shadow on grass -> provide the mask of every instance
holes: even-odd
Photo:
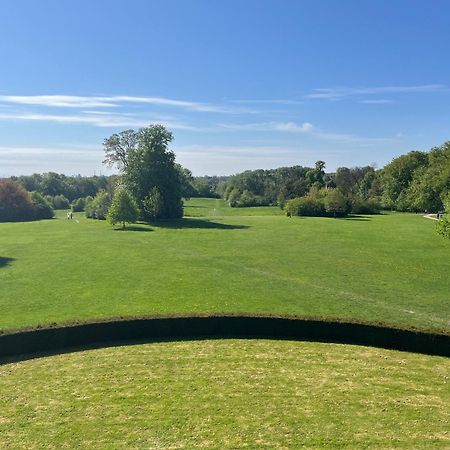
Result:
[[[226,224],[215,222],[205,219],[197,219],[185,217],[181,219],[165,220],[161,220],[152,222],[153,225],[164,228],[169,228],[180,229],[187,228],[210,229],[221,229],[225,230],[240,229],[246,229],[250,226],[242,225],[234,225]]]
[[[133,232],[150,232],[154,230],[147,225],[145,224],[140,225],[138,224],[136,225],[128,225],[124,228],[120,227],[121,228],[115,228],[115,231],[119,231],[128,232],[126,231]]]
[[[337,218],[341,220],[358,221],[370,221],[373,219],[364,216],[356,215],[350,215],[350,216],[339,218]]]
[[[11,264],[11,262],[15,260],[14,258],[4,257],[0,257],[0,268],[6,267]]]

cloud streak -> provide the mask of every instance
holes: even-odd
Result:
[[[0,102],[8,104],[48,107],[65,108],[113,108],[129,104],[135,104],[159,106],[176,108],[198,112],[222,113],[231,114],[256,113],[254,109],[231,107],[207,103],[180,100],[161,97],[137,96],[83,96],[61,95],[0,95]]]
[[[146,127],[153,123],[161,124],[171,129],[194,130],[199,131],[201,130],[181,122],[157,118],[141,118],[128,114],[113,114],[92,112],[75,115],[63,115],[51,114],[29,113],[0,113],[0,120],[17,121],[51,122],[65,124],[85,124],[104,128],[127,127]]]
[[[275,122],[274,121],[270,122],[252,123],[246,124],[221,124],[218,126],[226,130],[241,131],[274,131],[294,133],[307,133],[312,131],[314,127],[310,122],[306,122],[299,124],[291,121],[285,122]]]
[[[404,94],[427,93],[448,92],[449,90],[447,86],[442,84],[426,84],[428,85],[404,86],[392,86],[370,87],[355,88],[355,87],[323,88],[314,89],[312,93],[305,95],[305,99],[341,100],[346,98],[370,96],[384,94]]]

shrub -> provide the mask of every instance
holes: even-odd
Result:
[[[83,198],[79,198],[72,203],[71,207],[73,212],[80,212],[84,211],[86,202],[87,201]]]
[[[253,194],[249,191],[245,191],[234,201],[234,207],[250,207],[263,206],[267,206],[271,203],[262,196]]]
[[[438,222],[436,228],[437,233],[446,238],[450,239],[450,193],[445,194],[447,195],[443,195],[443,198],[442,198],[446,213],[444,215]]]
[[[0,180],[0,222],[21,221],[26,221],[33,220],[35,216],[34,206],[31,199],[30,193],[25,190],[20,184],[11,180]]]
[[[325,209],[323,201],[319,199],[315,198],[311,196],[306,196],[304,197],[300,197],[289,200],[286,203],[285,209],[288,216],[325,216]]]
[[[235,188],[233,188],[228,194],[227,199],[228,197],[228,202],[231,208],[232,207],[236,207],[240,198],[242,194],[242,193],[239,189]]]
[[[355,214],[378,214],[381,208],[380,204],[378,200],[374,198],[364,199],[358,196],[356,196],[351,203],[351,212]]]
[[[34,219],[48,219],[53,218],[54,212],[52,207],[50,203],[38,192],[31,192],[31,200],[33,204],[34,210]]]
[[[450,213],[447,213],[438,221],[436,225],[436,232],[445,238],[450,239]]]
[[[87,199],[85,207],[86,213],[86,217],[95,219],[104,220],[106,219],[108,211],[111,201],[109,194],[105,191],[100,191],[93,200]]]
[[[324,204],[327,215],[335,217],[342,217],[347,215],[350,211],[350,203],[348,198],[338,189],[331,189],[327,191],[326,196],[324,200]]]
[[[63,195],[55,195],[52,199],[52,205],[54,209],[58,210],[65,209],[69,209],[70,207],[70,203],[68,199]]]

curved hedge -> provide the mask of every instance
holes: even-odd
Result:
[[[108,321],[29,330],[0,335],[0,363],[22,360],[43,355],[140,342],[192,339],[223,338],[259,338],[300,340],[362,345],[441,356],[450,356],[450,335],[435,334],[359,323],[272,317],[242,316],[207,316],[205,317],[166,317]]]

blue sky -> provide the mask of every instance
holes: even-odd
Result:
[[[198,175],[230,174],[245,170],[298,164],[312,166],[317,159],[325,160],[330,171],[342,166],[376,164],[379,168],[398,155],[414,149],[426,150],[450,139],[450,61],[448,57],[450,38],[450,1],[287,0],[129,1],[37,1],[4,0],[0,16],[0,176],[52,171],[74,174],[110,173],[101,163],[103,158],[102,141],[112,133],[153,123],[164,123],[174,134],[173,146],[178,161]]]

